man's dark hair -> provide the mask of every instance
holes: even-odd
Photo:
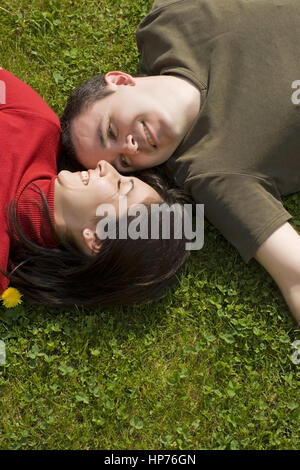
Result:
[[[68,166],[75,170],[83,167],[77,162],[75,149],[71,138],[70,129],[71,123],[75,117],[76,117],[85,109],[91,105],[96,101],[105,97],[112,93],[108,88],[103,74],[99,74],[88,79],[74,89],[67,102],[63,113],[60,118],[62,135],[62,152],[65,158],[68,159]]]

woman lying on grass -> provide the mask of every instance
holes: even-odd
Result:
[[[159,297],[167,287],[173,283],[175,274],[187,258],[189,253],[185,250],[185,240],[172,238],[163,241],[160,236],[156,239],[101,239],[97,236],[96,229],[99,218],[96,214],[100,204],[109,204],[117,215],[116,230],[117,234],[121,218],[126,216],[129,222],[132,218],[118,206],[119,198],[126,198],[128,208],[137,203],[143,203],[147,208],[146,220],[150,223],[150,204],[164,202],[171,204],[178,201],[178,193],[172,189],[167,189],[158,175],[150,174],[144,177],[152,186],[138,178],[120,175],[109,163],[101,160],[93,170],[72,172],[64,170],[57,175],[57,158],[60,148],[60,127],[58,118],[37,93],[3,68],[0,72],[0,82],[3,90],[0,106],[0,131],[1,183],[0,187],[1,227],[0,265],[2,273],[0,279],[0,294],[10,283],[21,290],[25,297],[36,303],[51,305],[99,305],[103,306],[135,303]]]

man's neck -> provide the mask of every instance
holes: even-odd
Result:
[[[187,128],[186,133],[188,133],[193,126],[198,116],[200,111],[201,101],[201,96],[200,91],[196,85],[192,81],[185,77],[178,76],[172,75],[168,76],[174,78],[178,82],[177,88],[178,94],[180,89],[181,96],[179,96],[185,104],[187,115]]]

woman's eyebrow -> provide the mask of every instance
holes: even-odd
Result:
[[[131,187],[127,193],[127,195],[131,192],[134,187],[134,180],[132,179],[130,179],[131,184],[132,183]]]

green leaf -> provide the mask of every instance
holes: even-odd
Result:
[[[298,403],[292,402],[287,405],[288,409],[292,411],[298,408],[299,404],[298,406]]]
[[[233,344],[235,341],[235,340],[232,334],[228,333],[220,333],[219,336],[222,339],[227,343],[229,344]]]
[[[89,400],[88,396],[84,393],[83,392],[79,392],[79,393],[75,395],[75,397],[76,401],[86,403],[84,404],[89,404]]]
[[[62,374],[63,375],[68,375],[72,374],[72,373],[74,370],[74,368],[70,366],[68,366],[65,364],[61,364],[58,368]]]
[[[138,429],[142,429],[144,425],[142,420],[138,418],[134,417],[130,420],[130,424],[133,428]]]
[[[52,74],[56,84],[58,85],[64,83],[65,79],[64,78],[61,74],[57,72],[53,72],[53,74]]]

